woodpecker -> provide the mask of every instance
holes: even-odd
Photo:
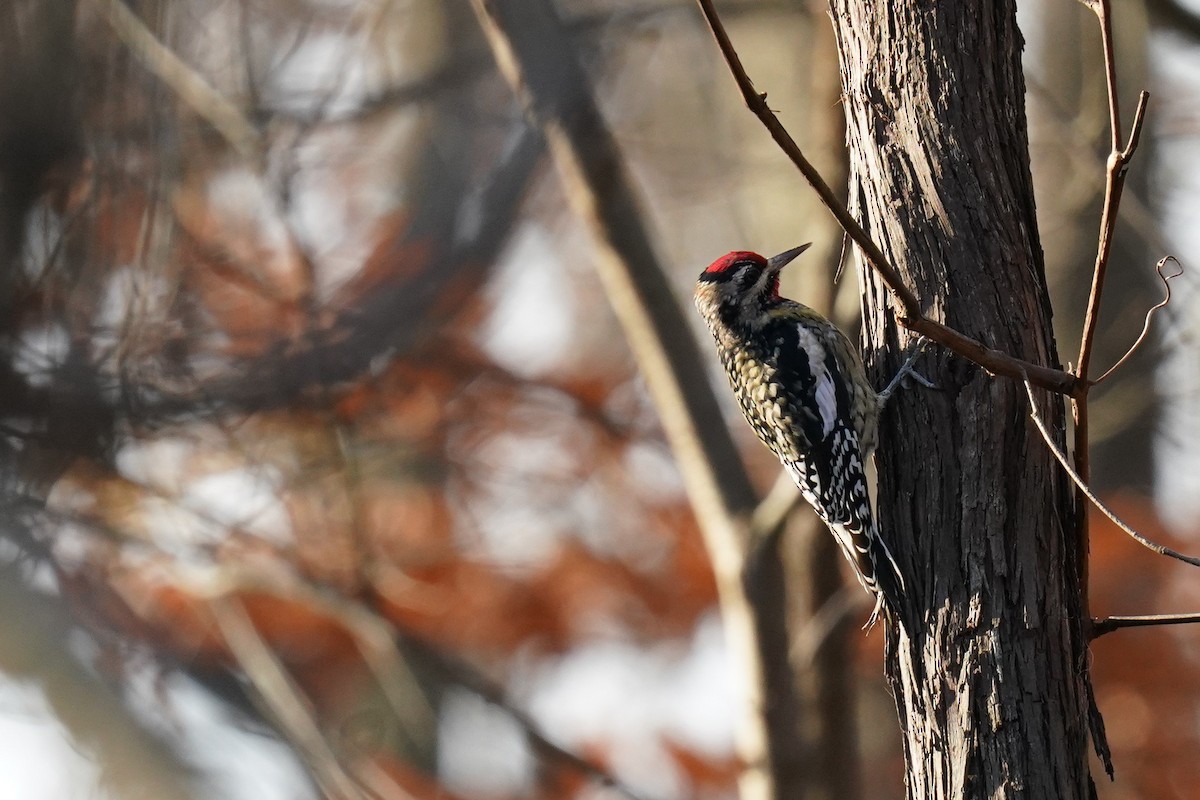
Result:
[[[883,606],[897,616],[903,585],[900,570],[875,525],[865,472],[865,462],[876,447],[879,414],[889,395],[910,370],[918,349],[883,393],[876,393],[868,380],[860,355],[841,331],[813,309],[779,295],[779,274],[782,268],[809,247],[808,243],[767,259],[754,252],[734,251],[714,261],[699,277],[693,297],[714,338],[719,356],[744,417],[757,435],[780,460],[806,498],[835,537],[863,587],[875,596],[876,604],[867,626],[874,624]]]

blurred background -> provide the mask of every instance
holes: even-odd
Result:
[[[9,0],[0,7],[0,609],[0,796],[25,798],[638,797],[652,800],[735,796],[733,732],[743,679],[728,660],[710,565],[658,418],[593,269],[594,244],[568,209],[539,134],[527,127],[465,0]],[[731,248],[772,252],[815,241],[784,289],[854,328],[859,299],[853,267],[834,284],[842,236],[742,103],[692,3],[678,0],[556,0],[557,11],[621,149],[655,245],[692,327],[677,336],[706,338],[690,308],[691,284],[704,265]],[[1125,119],[1140,88],[1153,92],[1148,123],[1121,209],[1097,356],[1102,370],[1131,345],[1161,291],[1154,262],[1200,252],[1200,2],[1127,0],[1114,9]],[[800,739],[808,750],[805,797],[902,798],[902,768],[894,709],[882,685],[882,636],[858,631],[869,605],[857,586],[828,580],[843,567],[805,510],[795,514],[786,537]],[[1109,131],[1096,22],[1081,4],[1044,0],[1022,4],[1033,173],[1063,363],[1076,352],[1094,255]],[[1200,278],[1188,271],[1138,354],[1093,395],[1095,488],[1144,534],[1187,552],[1200,550]],[[1122,631],[1096,642],[1093,667],[1118,773],[1104,798],[1193,798],[1200,778],[1200,631],[1187,627]],[[751,75],[835,189],[846,183],[837,60],[824,5],[806,0],[744,0],[719,6]],[[1200,610],[1200,584],[1184,566],[1152,556],[1099,517],[1092,537],[1093,611],[1126,614]],[[725,403],[754,485],[765,494],[779,470]]]

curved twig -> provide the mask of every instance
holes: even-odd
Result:
[[[766,95],[756,90],[710,0],[696,0],[749,109],[757,116],[779,146],[801,173],[847,234],[860,249],[870,266],[877,272],[900,307],[897,319],[901,325],[938,343],[994,374],[1019,379],[1025,376],[1038,386],[1060,394],[1073,395],[1079,391],[1079,380],[1070,373],[1019,359],[990,347],[956,330],[925,316],[918,300],[876,243],[836,196],[767,104]]]
[[[1162,300],[1147,311],[1142,331],[1135,341],[1123,356],[1104,373],[1094,380],[1090,381],[1091,386],[1097,385],[1105,380],[1129,359],[1142,343],[1148,334],[1153,316],[1157,311],[1167,306],[1172,298],[1172,294],[1169,281],[1179,277],[1184,274],[1184,266],[1175,256],[1169,255],[1158,261],[1155,269],[1166,293]],[[1179,267],[1179,271],[1168,276],[1163,274],[1163,269],[1168,262],[1173,262]]]
[[[1065,455],[1054,442],[1037,409],[1032,386],[1027,377],[1023,381],[1030,404],[1030,415],[1049,449],[1083,494],[1103,513],[1115,524],[1141,545],[1161,555],[1175,559],[1191,565],[1200,567],[1200,558],[1186,555],[1148,539],[1119,518],[1109,507],[1104,504],[1074,469]]]

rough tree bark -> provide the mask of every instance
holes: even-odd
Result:
[[[881,519],[908,578],[907,600],[926,621],[910,635],[889,636],[888,674],[901,718],[910,798],[1084,798],[1091,789],[1087,753],[1090,687],[1080,620],[1071,491],[1027,416],[1023,388],[944,353],[936,353],[920,363],[941,391],[913,390],[899,394],[884,418],[879,462]],[[959,0],[955,2],[832,0],[848,120],[852,210],[926,305],[928,315],[999,349],[1037,363],[1058,366],[1035,214],[1025,118],[1021,47],[1013,0]],[[874,363],[880,381],[894,367],[908,338],[897,328],[883,284],[867,274],[864,295],[864,335],[867,354],[891,353],[888,364]],[[1061,399],[1042,397],[1042,412],[1060,435],[1065,421]]]

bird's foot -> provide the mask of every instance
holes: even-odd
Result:
[[[906,378],[910,378],[925,388],[937,389],[937,386],[914,369],[914,362],[921,355],[930,341],[922,336],[899,370],[886,387],[878,396],[881,407],[886,404],[890,397]]]

